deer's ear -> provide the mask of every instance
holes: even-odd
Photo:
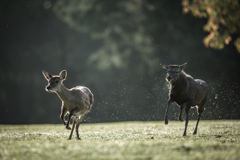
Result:
[[[59,75],[61,80],[65,80],[67,76],[67,71],[66,70],[62,70]]]
[[[167,71],[168,67],[167,65],[160,64],[163,69]]]
[[[48,80],[52,78],[52,75],[44,70],[42,72],[44,77],[45,77],[46,80]]]
[[[181,70],[185,69],[185,68],[187,64],[188,63],[185,63],[179,66]]]

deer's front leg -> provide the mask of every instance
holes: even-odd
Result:
[[[182,115],[182,110],[187,107],[189,108],[191,103],[191,101],[186,101],[186,102],[180,105],[180,110],[178,120],[182,122],[183,122]]]
[[[63,122],[64,125],[66,125],[65,116],[67,112],[67,110],[64,105],[62,105],[61,110],[60,118]]]
[[[187,128],[189,119],[188,118],[190,108],[186,107],[185,109],[186,117],[185,127],[184,131],[183,136],[186,136]]]
[[[73,110],[70,111],[72,112],[70,112],[66,126],[66,129],[70,130],[71,128],[70,129],[69,125],[71,118],[75,112],[79,110],[78,106],[77,108],[76,106]]]

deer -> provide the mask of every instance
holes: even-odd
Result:
[[[197,134],[197,130],[201,115],[205,107],[208,97],[208,86],[206,82],[200,79],[195,79],[191,76],[185,73],[184,70],[187,64],[188,63],[185,63],[181,65],[165,65],[161,64],[161,66],[167,73],[166,81],[170,84],[169,91],[169,97],[165,114],[165,123],[167,126],[168,122],[168,111],[170,104],[174,103],[178,105],[180,107],[180,111],[178,119],[179,121],[183,121],[182,116],[182,111],[184,108],[186,116],[185,127],[184,131],[183,136],[186,136],[187,128],[189,120],[189,112],[190,108],[196,107],[197,109],[198,116],[197,123],[195,129],[193,133],[194,135]]]
[[[76,139],[78,140],[82,139],[79,136],[78,130],[80,123],[87,115],[90,111],[94,103],[94,96],[90,90],[90,89],[84,86],[77,86],[70,89],[66,88],[63,83],[64,79],[65,81],[67,76],[67,72],[66,70],[62,70],[59,74],[60,75],[52,75],[44,70],[42,71],[43,75],[48,82],[48,84],[45,88],[46,91],[52,93],[56,93],[62,102],[60,118],[62,121],[65,126],[66,124],[66,129],[71,130],[68,140],[71,140],[74,129],[76,126]],[[71,118],[73,123],[72,126],[72,130],[69,126],[69,125]],[[65,117],[68,112],[69,116],[67,122],[65,121]]]

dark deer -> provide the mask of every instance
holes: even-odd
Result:
[[[92,107],[94,102],[94,97],[92,93],[89,88],[83,86],[79,86],[69,89],[64,86],[63,81],[66,79],[67,75],[67,71],[65,70],[61,71],[59,75],[52,75],[49,73],[43,70],[42,72],[44,76],[48,82],[48,84],[46,87],[46,91],[50,92],[54,92],[58,95],[62,102],[61,112],[60,117],[67,129],[71,130],[71,131],[70,135],[68,139],[70,140],[75,127],[76,127],[76,139],[80,139],[79,136],[78,129],[81,121],[85,118]],[[69,125],[71,118],[73,118],[73,122],[72,129],[72,131]],[[65,116],[68,112],[69,114],[68,120],[69,121],[65,122]]]
[[[208,91],[208,86],[206,82],[202,80],[198,79],[195,79],[189,75],[182,70],[186,67],[187,63],[186,63],[182,65],[161,65],[163,69],[167,72],[167,76],[166,80],[169,82],[170,86],[169,93],[169,97],[166,111],[165,116],[165,123],[167,126],[168,122],[168,109],[171,103],[176,103],[180,108],[179,120],[182,121],[182,110],[185,109],[186,116],[185,129],[183,135],[184,136],[186,136],[186,134],[189,118],[188,119],[190,107],[191,108],[196,106],[198,115],[198,118],[196,126],[193,134],[197,134],[197,130],[198,124],[207,101]]]

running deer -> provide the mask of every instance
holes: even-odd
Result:
[[[186,67],[187,63],[186,63],[182,65],[161,65],[163,69],[167,72],[167,76],[166,80],[169,82],[170,86],[169,93],[169,97],[166,111],[165,116],[165,123],[167,126],[168,122],[168,109],[171,103],[175,103],[180,106],[179,120],[182,121],[182,109],[185,109],[186,116],[185,129],[183,135],[184,136],[186,136],[187,127],[189,119],[188,118],[190,108],[196,106],[198,115],[198,118],[196,126],[193,134],[197,134],[197,130],[198,124],[207,101],[208,91],[208,86],[206,82],[202,80],[198,79],[195,79],[189,75],[182,70]]]
[[[65,70],[61,71],[59,75],[52,75],[49,73],[43,70],[42,72],[44,76],[48,82],[48,84],[45,88],[47,92],[55,92],[61,100],[62,101],[61,112],[60,117],[66,127],[66,129],[71,130],[70,136],[69,136],[68,140],[70,140],[75,127],[76,127],[76,139],[80,139],[79,136],[78,129],[81,121],[85,118],[92,107],[94,102],[94,97],[92,93],[89,88],[83,86],[79,86],[69,89],[64,86],[63,81],[66,79],[67,75],[67,71]],[[72,129],[68,126],[72,117],[73,119]],[[68,112],[69,114],[68,120],[66,123],[65,119],[65,116]]]

